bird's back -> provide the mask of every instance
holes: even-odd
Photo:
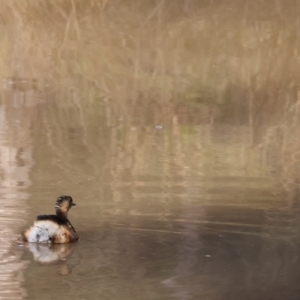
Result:
[[[44,243],[63,243],[70,242],[78,240],[78,237],[76,231],[68,220],[62,217],[55,215],[39,215],[34,223],[34,225],[24,232],[23,231],[23,236],[24,240],[29,242]]]

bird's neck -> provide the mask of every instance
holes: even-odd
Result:
[[[61,209],[56,209],[56,215],[63,218],[67,219],[67,211],[59,210]]]

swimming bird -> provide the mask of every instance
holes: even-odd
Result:
[[[31,242],[36,243],[67,243],[77,241],[79,238],[74,228],[68,219],[67,214],[71,207],[76,205],[71,197],[66,195],[61,195],[57,200],[55,204],[56,215],[39,215],[36,220],[33,226],[21,233],[23,241]]]

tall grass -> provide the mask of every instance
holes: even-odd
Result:
[[[267,108],[274,115],[283,108],[282,97],[295,93],[299,73],[297,65],[299,48],[299,42],[297,36],[297,17],[292,8],[276,16],[276,6],[270,6],[266,0],[256,6],[248,1],[241,4],[236,1],[218,1],[213,5],[206,1],[75,1],[56,0],[48,2],[38,0],[29,2],[19,1],[0,1],[0,12],[6,24],[15,24],[15,40],[30,35],[23,49],[30,48],[30,57],[38,57],[32,72],[52,80],[63,78],[74,78],[85,79],[96,85],[102,97],[113,99],[159,98],[163,101],[176,100],[197,105],[216,106],[220,115],[228,119],[232,117],[232,109],[238,109],[242,119],[249,113],[253,115]],[[285,22],[285,18],[294,18],[294,22]],[[40,72],[39,64],[44,66],[44,72]],[[258,8],[264,12],[258,15]]]

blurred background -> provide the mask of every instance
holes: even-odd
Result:
[[[300,103],[299,69],[300,53],[300,0],[253,1],[219,0],[74,0],[32,1],[0,0],[0,205],[0,283],[0,299],[181,299],[300,299],[299,229]],[[68,215],[80,237],[80,243],[54,247],[46,245],[23,245],[16,241],[20,232],[31,224],[37,215],[54,212],[54,202],[60,194],[70,194],[77,205]]]

